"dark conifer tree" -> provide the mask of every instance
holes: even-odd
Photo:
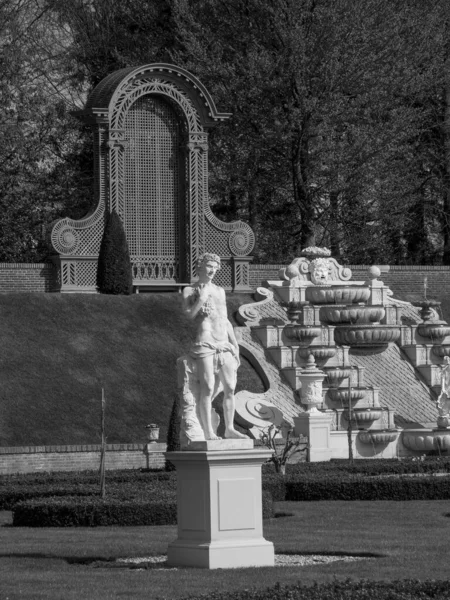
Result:
[[[132,270],[128,246],[122,222],[116,211],[112,211],[109,216],[106,225],[100,249],[97,276],[97,285],[100,292],[106,294],[112,294],[116,295],[123,294],[130,294],[132,290]]]
[[[176,393],[172,407],[167,434],[167,452],[174,452],[180,450],[180,428],[181,424],[180,409],[180,403],[178,395]],[[165,467],[166,472],[175,470],[175,465],[167,459]]]

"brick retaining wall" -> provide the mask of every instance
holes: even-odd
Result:
[[[50,263],[0,263],[0,293],[19,292],[51,292],[57,290],[56,278],[57,274],[54,265]]]
[[[393,290],[395,297],[407,300],[419,299],[423,297],[424,285],[424,278],[427,277],[427,297],[441,299],[445,296],[450,295],[450,266],[421,266],[396,265],[392,266],[381,266],[382,272],[380,279]],[[261,285],[264,280],[279,280],[278,271],[288,265],[250,265],[250,284],[253,289]],[[352,279],[366,281],[369,265],[348,265],[352,271]]]
[[[75,446],[41,446],[19,447],[0,447],[0,475],[22,473],[62,471],[72,471],[95,470],[99,469],[101,445],[77,445]],[[166,444],[162,443],[152,444],[106,444],[106,460],[105,465],[107,470],[148,468],[157,469],[164,468],[165,462],[164,453],[166,449]]]
[[[383,272],[381,278],[393,291],[395,296],[405,299],[422,297],[424,278],[428,279],[427,297],[442,298],[450,293],[450,266],[401,266],[390,266],[388,272]],[[56,277],[56,270],[52,263],[0,263],[0,293],[17,292],[52,292],[57,290]],[[250,264],[250,287],[255,290],[266,280],[279,280],[278,271],[287,264],[268,265]],[[349,265],[353,272],[353,279],[364,281],[367,277],[368,265]]]

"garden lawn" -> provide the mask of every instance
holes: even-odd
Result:
[[[264,536],[275,543],[276,551],[309,554],[343,553],[367,556],[366,560],[309,566],[207,571],[194,569],[160,570],[145,570],[111,567],[112,563],[94,567],[88,562],[125,557],[165,554],[169,542],[176,538],[176,528],[172,526],[155,527],[54,529],[0,528],[0,600],[32,599],[53,600],[82,600],[183,598],[191,594],[269,587],[277,582],[292,583],[299,580],[306,584],[349,578],[364,578],[389,581],[406,578],[425,579],[448,579],[448,543],[450,539],[450,507],[448,501],[372,502],[335,502],[278,503],[277,508],[295,515],[266,521],[264,525]],[[1,513],[5,524],[10,518],[10,513]]]
[[[80,445],[100,443],[100,412],[102,387],[106,397],[106,433],[108,443],[142,443],[146,441],[145,424],[152,422],[160,424],[160,441],[165,442],[172,405],[177,392],[176,373],[176,359],[187,352],[194,336],[193,324],[181,313],[181,295],[177,293],[159,293],[118,296],[87,294],[64,294],[19,293],[0,295],[0,312],[2,319],[2,342],[0,346],[0,404],[2,417],[0,421],[0,446]],[[239,372],[239,388],[262,393],[264,388],[260,378],[244,357]],[[252,301],[249,294],[228,294],[230,320],[240,304]]]

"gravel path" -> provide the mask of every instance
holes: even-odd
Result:
[[[369,557],[337,555],[312,555],[290,554],[275,554],[275,566],[288,567],[330,563],[338,561],[351,561],[365,560]],[[115,562],[120,564],[137,566],[142,564],[142,567],[158,569],[170,569],[167,565],[167,555],[156,556],[128,558],[117,559]]]

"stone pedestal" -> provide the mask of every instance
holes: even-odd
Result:
[[[239,449],[239,440],[229,440],[233,449],[219,449],[227,446],[228,439],[215,442],[203,442],[205,449],[166,453],[166,458],[176,465],[178,482],[178,538],[168,546],[168,564],[172,566],[206,568],[211,569],[274,565],[274,545],[263,538],[262,525],[262,504],[261,465],[270,457],[271,451],[264,449]]]
[[[331,459],[332,453],[330,434],[332,417],[331,413],[326,413],[318,411],[312,412],[305,412],[294,418],[294,430],[296,436],[303,435],[309,437],[309,455],[308,459],[310,462],[327,461]]]

